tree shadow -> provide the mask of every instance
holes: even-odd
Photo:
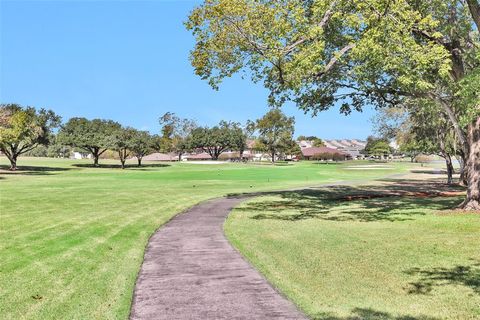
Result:
[[[256,213],[250,219],[261,220],[269,219],[273,220],[298,221],[309,219],[319,219],[333,221],[357,221],[361,222],[384,221],[401,221],[412,220],[417,216],[426,214],[422,208],[427,207],[434,210],[444,210],[452,208],[460,203],[458,192],[463,192],[462,188],[437,182],[401,180],[395,180],[395,183],[365,186],[331,185],[333,186],[291,191],[259,193],[255,195],[275,195],[280,196],[282,200],[270,200],[248,203],[236,210]]]
[[[139,167],[138,165],[134,164],[127,164],[125,165],[125,169],[145,170],[145,169],[150,168],[158,168],[169,167],[172,165],[168,164],[162,164],[157,163],[153,164],[143,164]],[[76,163],[78,164],[73,164],[74,167],[83,168],[114,169],[121,169],[121,165],[119,164],[100,164],[96,166],[92,164],[80,164]]]
[[[315,161],[311,161],[311,163],[318,165],[329,165],[336,166],[344,164],[346,162],[331,162]]]
[[[415,170],[409,170],[413,173],[420,174],[439,175],[445,175],[447,174],[447,170],[443,169],[439,169],[425,170],[413,169]],[[454,170],[454,174],[456,174],[460,173],[459,170]]]
[[[418,280],[410,283],[406,291],[410,294],[420,294],[424,295],[428,294],[437,287],[452,285],[464,286],[471,289],[476,294],[480,295],[480,263],[478,262],[469,265],[458,265],[449,268],[443,267],[436,267],[427,269],[415,268],[405,271],[406,274],[417,277]]]
[[[34,166],[18,166],[16,171],[10,171],[8,165],[0,165],[0,175],[50,175],[56,173],[54,172],[59,172],[73,170],[73,168],[63,167],[56,167]]]
[[[355,308],[351,311],[351,315],[343,317],[336,316],[330,313],[320,313],[313,316],[312,318],[316,320],[439,320],[441,319],[423,315],[419,316],[405,315],[394,315],[390,313],[371,309],[372,308]]]

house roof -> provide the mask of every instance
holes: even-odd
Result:
[[[154,153],[153,153],[143,157],[143,160],[148,161],[174,161],[178,160],[178,156],[174,154],[173,154]]]
[[[307,148],[303,148],[301,151],[303,156],[313,156],[317,154],[328,153],[335,153],[345,155],[345,153],[339,150],[327,147],[311,147]]]
[[[366,142],[361,140],[355,139],[343,139],[341,140],[324,140],[325,145],[328,147],[336,149],[346,149],[363,150],[366,144]]]
[[[209,154],[204,152],[204,153],[190,155],[186,156],[187,159],[194,160],[210,160],[212,159],[210,155]]]

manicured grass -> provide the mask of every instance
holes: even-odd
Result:
[[[338,199],[348,194],[361,194],[371,190],[400,190],[404,181],[399,181],[400,185],[352,187],[345,186],[307,191],[281,193],[264,196],[248,201],[232,212],[225,225],[226,233],[232,243],[276,286],[313,319],[345,320],[362,319],[406,320],[423,319],[480,319],[480,214],[453,214],[445,210],[461,202],[462,197],[436,198],[390,197],[349,201]]]
[[[127,319],[135,280],[141,263],[145,246],[151,234],[174,215],[203,200],[232,193],[290,188],[342,180],[363,181],[403,172],[409,167],[409,163],[391,164],[392,169],[370,170],[352,170],[347,167],[366,163],[331,164],[299,163],[283,166],[232,164],[219,165],[179,164],[158,164],[146,163],[147,167],[122,169],[107,167],[118,162],[102,161],[108,166],[101,168],[89,168],[90,161],[19,158],[20,172],[10,173],[3,170],[0,175],[0,318],[8,319]],[[0,164],[5,168],[7,164],[6,158],[0,158]]]

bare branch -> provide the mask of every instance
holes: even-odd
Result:
[[[318,77],[321,77],[330,71],[345,54],[355,47],[355,43],[350,43],[334,54],[325,67],[323,71],[315,75]]]

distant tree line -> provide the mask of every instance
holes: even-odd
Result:
[[[124,126],[112,120],[75,117],[62,124],[61,117],[50,110],[43,109],[37,110],[32,107],[23,107],[17,104],[0,104],[0,149],[10,161],[10,170],[17,170],[17,158],[23,154],[42,156],[69,156],[72,151],[79,151],[92,155],[93,166],[98,166],[100,157],[108,151],[115,152],[121,164],[121,168],[125,168],[126,159],[136,157],[138,166],[141,166],[143,157],[153,152],[177,153],[179,161],[184,153],[202,151],[208,153],[214,161],[227,151],[237,151],[241,160],[247,147],[247,139],[256,139],[255,149],[269,153],[273,161],[278,157],[299,153],[299,147],[293,139],[294,127],[294,119],[285,115],[278,109],[272,109],[263,117],[255,121],[248,121],[243,125],[237,122],[220,121],[216,126],[198,126],[194,120],[181,118],[169,111],[159,118],[160,135]]]

